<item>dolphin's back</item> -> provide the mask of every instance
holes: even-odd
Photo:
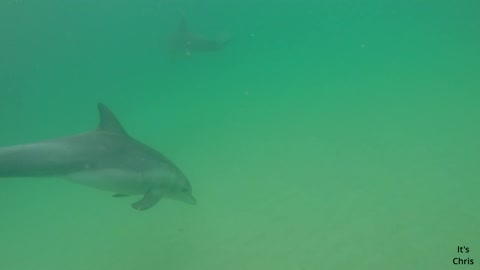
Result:
[[[48,142],[45,142],[29,144],[0,148],[0,177],[25,177],[48,176],[54,176],[67,174],[71,171],[76,170],[85,164],[85,160],[74,155],[74,152],[68,149],[67,145],[57,142],[52,141]]]
[[[65,138],[15,146],[0,148],[0,177],[30,177],[53,176],[63,176],[73,172],[109,166],[114,166],[120,157],[114,157],[117,152],[126,150],[118,148],[113,136],[99,132],[91,132],[84,134]]]
[[[164,165],[169,166],[174,166],[171,162],[158,152],[146,146],[127,136],[100,131],[94,131],[87,133],[69,137],[29,144],[0,148],[0,177],[30,177],[53,176],[64,176],[74,172],[122,168],[128,168],[133,171],[141,171],[148,170],[153,167]]]

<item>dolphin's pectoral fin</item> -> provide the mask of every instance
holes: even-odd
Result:
[[[115,194],[113,195],[112,196],[112,197],[119,198],[127,197],[131,195],[123,194]]]
[[[152,207],[160,200],[162,196],[161,192],[154,190],[149,190],[144,196],[141,200],[134,203],[132,205],[133,208],[139,210],[146,210]]]

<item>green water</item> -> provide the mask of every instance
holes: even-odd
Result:
[[[411,269],[480,269],[479,207],[480,115],[480,2],[472,0],[446,1],[235,1],[73,0],[61,1],[3,0],[0,4],[0,146],[8,146],[84,132],[97,126],[97,101],[109,105],[132,136],[157,149],[174,161],[190,179],[199,205],[193,206],[166,199],[147,211],[136,211],[129,206],[136,198],[112,198],[110,194],[56,179],[1,179],[0,188],[0,269],[11,270],[127,270],[131,269],[218,270]],[[192,31],[212,37],[227,33],[233,40],[223,51],[208,54],[198,53],[169,60],[165,42],[176,27],[182,11]],[[453,265],[453,258],[473,259],[474,265]],[[470,247],[470,253],[457,254],[457,245]]]

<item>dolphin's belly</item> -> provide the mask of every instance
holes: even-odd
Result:
[[[144,194],[148,191],[149,186],[145,181],[141,174],[139,173],[117,169],[102,169],[104,170],[87,171],[72,173],[66,176],[66,179],[72,182],[110,192],[129,195]]]

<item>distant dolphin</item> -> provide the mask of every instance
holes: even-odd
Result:
[[[99,103],[100,122],[96,130],[73,136],[27,144],[0,148],[0,177],[62,177],[74,182],[104,190],[116,193],[115,197],[143,194],[143,198],[131,205],[138,210],[145,210],[154,206],[162,197],[166,197],[183,201],[192,204],[196,203],[190,183],[182,172],[170,161],[160,153],[129,136],[112,112],[104,105]]]
[[[177,52],[190,56],[192,53],[199,52],[214,52],[219,51],[225,48],[230,42],[229,38],[220,39],[216,40],[214,39],[210,39],[194,34],[190,31],[188,27],[184,17],[182,16],[180,23],[176,32],[173,36],[170,43],[171,50]]]

